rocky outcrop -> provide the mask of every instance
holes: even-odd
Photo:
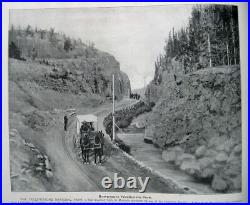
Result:
[[[106,97],[112,96],[112,75],[115,74],[115,86],[116,90],[115,94],[118,99],[125,95],[128,95],[131,89],[130,84],[129,78],[124,72],[120,71],[120,66],[118,61],[112,56],[108,54],[101,52],[97,52],[95,58],[87,59],[83,57],[79,57],[76,59],[49,59],[48,63],[52,68],[49,73],[45,73],[43,77],[35,78],[36,83],[44,87],[55,90],[59,92],[66,93],[82,94],[83,93],[91,93],[99,95]]]
[[[176,164],[181,169],[196,178],[210,182],[213,189],[222,192],[239,191],[241,188],[241,103],[240,80],[240,68],[236,66],[226,67],[209,68],[201,70],[185,75],[181,73],[163,71],[158,73],[161,79],[161,83],[152,82],[148,87],[146,93],[149,101],[155,101],[156,105],[151,115],[148,119],[148,125],[145,132],[152,134],[154,144],[163,149],[162,157],[167,162]]]

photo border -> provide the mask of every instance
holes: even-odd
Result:
[[[63,2],[59,2],[47,3],[45,0],[43,3],[33,2],[20,3],[22,2],[12,3],[2,2],[2,111],[2,164],[1,162],[2,170],[2,202],[20,202],[20,198],[23,197],[30,198],[31,195],[43,198],[57,195],[60,197],[70,195],[76,198],[79,192],[25,192],[10,192],[9,163],[9,128],[8,113],[9,109],[8,98],[8,70],[6,69],[8,66],[8,55],[6,55],[8,50],[8,27],[9,23],[8,14],[9,9],[32,8],[51,8],[55,7],[59,8],[74,8],[79,6],[84,7],[98,7],[102,6],[106,7],[115,6],[150,6],[154,5],[156,6],[170,4],[189,4],[194,2],[167,2],[155,3],[127,2],[105,3],[101,2],[97,3],[91,2],[86,2],[82,3],[78,2],[71,3]],[[92,194],[93,199],[98,199],[99,194],[106,195],[128,195],[132,196],[143,195],[154,195],[153,202],[210,202],[211,198],[215,202],[225,202],[242,200],[247,202],[248,194],[248,184],[243,182],[248,182],[248,124],[248,79],[248,50],[246,42],[248,42],[248,3],[234,3],[233,4],[238,5],[239,13],[240,46],[241,62],[241,79],[242,109],[242,186],[242,193],[230,194],[203,195],[169,194],[135,193],[117,192],[93,192],[93,196]],[[212,1],[213,5],[215,3],[223,3],[216,1]],[[83,192],[89,194],[90,196],[92,192]],[[85,202],[92,202],[90,199]],[[198,1],[194,3],[203,3]],[[206,4],[209,2],[202,2]]]

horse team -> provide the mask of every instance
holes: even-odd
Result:
[[[80,146],[82,155],[83,163],[85,164],[89,164],[90,162],[90,155],[93,154],[94,154],[94,163],[97,164],[99,163],[100,165],[102,162],[102,158],[104,153],[103,150],[105,140],[104,139],[104,133],[101,131],[95,131],[93,126],[92,122],[88,122],[84,121],[81,123],[80,132]],[[67,131],[68,123],[68,118],[66,114],[64,117],[64,130]]]
[[[94,163],[97,164],[99,163],[100,165],[102,162],[103,151],[104,141],[104,133],[101,131],[94,131],[94,129],[91,122],[82,122],[82,124],[80,130],[80,144],[82,155],[83,163],[85,164],[89,164],[90,162],[90,155],[92,150],[94,153]]]

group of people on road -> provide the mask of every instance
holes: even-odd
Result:
[[[91,151],[94,151],[94,162],[95,164],[100,163],[101,165],[102,161],[103,152],[104,142],[104,133],[101,131],[94,131],[93,127],[92,127],[91,123],[85,122],[83,122],[80,129],[80,147],[81,147],[83,163],[85,164],[89,164],[90,163],[90,159],[89,161]]]
[[[131,99],[134,99],[139,100],[141,96],[139,94],[135,93],[131,93],[130,96]]]

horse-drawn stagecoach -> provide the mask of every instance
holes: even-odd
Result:
[[[95,163],[97,163],[97,158],[99,158],[98,162],[101,163],[102,159],[104,142],[104,135],[102,131],[98,131],[98,120],[97,116],[90,114],[88,115],[77,115],[76,118],[77,119],[76,126],[76,142],[79,146],[81,150],[83,161],[85,163],[90,163],[89,158],[92,154],[93,153],[94,155]]]

